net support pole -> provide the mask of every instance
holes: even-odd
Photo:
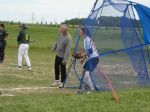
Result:
[[[98,66],[97,70],[98,70],[107,82],[109,87],[110,87],[111,91],[112,91],[113,97],[114,97],[116,102],[119,103],[119,95],[118,97],[117,93],[112,85],[112,84],[109,78],[108,77],[107,73],[103,70],[104,69]]]

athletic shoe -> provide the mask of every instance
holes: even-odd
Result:
[[[33,69],[30,67],[28,67],[28,71],[31,71]]]
[[[19,66],[18,65],[17,70],[22,70],[22,68],[23,67]]]
[[[78,94],[84,94],[82,95],[87,94],[91,94],[93,92],[91,91],[86,91],[80,90],[79,89]]]
[[[91,94],[93,92],[89,91],[84,92],[86,93],[82,93],[85,94]]]
[[[0,61],[0,63],[3,63],[3,61]]]
[[[59,87],[60,82],[58,81],[60,80],[55,80],[51,85],[51,87]]]
[[[63,88],[64,87],[64,83],[62,82],[59,83],[59,88]]]

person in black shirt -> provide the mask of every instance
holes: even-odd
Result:
[[[31,65],[30,60],[28,55],[28,51],[29,47],[30,37],[28,33],[28,28],[26,24],[23,24],[19,27],[21,28],[18,36],[17,41],[19,46],[18,53],[18,69],[21,70],[22,70],[22,57],[24,57],[27,65],[28,66],[28,70],[31,71]]]
[[[0,63],[3,63],[4,59],[5,53],[4,53],[6,45],[6,40],[8,36],[8,32],[7,32],[3,29],[5,28],[4,24],[0,24]]]

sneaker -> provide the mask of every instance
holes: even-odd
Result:
[[[59,88],[63,88],[64,87],[64,83],[62,82],[59,83]]]
[[[51,85],[51,87],[59,87],[59,80],[55,80]]]
[[[22,70],[22,68],[23,67],[19,66],[18,65],[17,70]]]
[[[0,63],[3,63],[3,61],[0,61]]]
[[[86,91],[80,90],[79,89],[78,94],[91,94],[93,92],[91,91]]]
[[[87,91],[83,94],[91,94],[93,92],[89,91]]]
[[[33,69],[30,67],[28,67],[28,71],[31,71]]]

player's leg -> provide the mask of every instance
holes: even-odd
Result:
[[[90,90],[94,90],[94,86],[92,80],[91,81],[91,76],[89,71],[85,71],[85,76],[84,76],[87,83],[90,88]]]
[[[59,83],[60,70],[61,58],[56,55],[55,60],[54,71],[55,69],[55,80],[51,85],[51,86],[56,87],[58,87],[60,82]]]
[[[21,68],[22,66],[22,58],[24,50],[23,49],[23,44],[20,44],[18,51],[18,67]]]
[[[65,66],[62,62],[61,64],[61,82],[59,87],[63,87],[64,85],[64,83],[66,79],[66,64]],[[63,60],[62,59],[62,61],[63,61]]]
[[[25,46],[24,51],[24,56],[26,63],[28,67],[28,70],[31,70],[31,65],[30,60],[28,54],[29,45],[27,44],[25,44],[24,48]]]

